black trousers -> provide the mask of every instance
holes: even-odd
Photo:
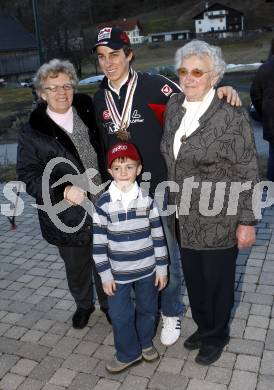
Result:
[[[229,334],[229,330],[228,326],[230,315],[234,302],[234,289],[236,261],[238,250],[236,246],[228,249],[208,250],[196,250],[185,248],[181,248],[182,254],[182,263],[185,281],[188,292],[192,316],[197,326],[203,343],[210,345],[216,345],[220,346],[224,344]]]
[[[94,304],[94,297],[92,275],[94,280],[98,298],[101,309],[108,309],[107,297],[103,290],[100,276],[97,273],[94,261],[91,255],[91,246],[87,247],[58,247],[60,255],[64,262],[65,266],[68,284],[69,289],[76,303],[77,308],[90,309]]]

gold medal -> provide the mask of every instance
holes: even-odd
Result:
[[[126,129],[120,129],[122,128],[118,129],[119,130],[115,132],[116,136],[119,140],[124,142],[129,140],[130,136],[130,135],[127,131]]]

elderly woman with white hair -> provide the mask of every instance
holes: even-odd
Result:
[[[235,268],[238,249],[247,248],[255,242],[255,227],[256,222],[252,209],[252,188],[258,180],[257,160],[253,134],[247,114],[242,107],[233,107],[217,97],[215,87],[224,73],[226,66],[219,48],[198,40],[194,40],[177,50],[175,58],[175,66],[178,73],[182,93],[174,94],[168,103],[165,118],[165,126],[161,147],[168,169],[168,179],[176,183],[170,193],[169,204],[174,204],[176,211],[169,218],[169,225],[180,241],[183,269],[193,319],[197,326],[196,332],[185,340],[184,345],[188,350],[199,350],[195,360],[198,364],[209,365],[220,357],[223,349],[229,340],[229,320],[234,301]]]
[[[89,96],[83,94],[75,93],[78,81],[73,64],[68,61],[53,59],[39,68],[36,74],[34,85],[37,95],[41,98],[41,102],[31,114],[28,124],[24,126],[19,135],[17,162],[17,169],[18,179],[26,184],[26,191],[35,198],[37,204],[44,206],[38,208],[39,221],[43,237],[50,243],[57,246],[61,257],[64,261],[69,289],[76,303],[76,310],[72,318],[73,327],[80,329],[87,325],[90,315],[94,310],[94,298],[92,282],[92,275],[94,276],[97,293],[101,309],[107,314],[107,298],[102,288],[100,277],[97,273],[90,249],[92,235],[91,231],[92,219],[81,206],[88,196],[90,200],[95,201],[95,194],[88,192],[89,186],[74,185],[72,178],[80,174],[81,178],[87,169],[92,168],[98,171],[98,162],[97,155],[101,153],[97,136],[97,131],[92,100]],[[48,163],[54,162],[49,178],[47,194],[43,193],[43,185],[45,188],[45,169]],[[54,219],[52,215],[52,208],[62,202],[66,206]],[[94,186],[101,186],[100,175],[93,177]],[[46,206],[46,197],[50,203]],[[87,178],[86,184],[90,182]]]

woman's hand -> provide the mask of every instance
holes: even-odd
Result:
[[[158,286],[158,291],[160,291],[166,287],[167,281],[167,276],[163,276],[159,275],[156,274],[155,282],[155,286]]]
[[[109,296],[114,296],[116,289],[116,284],[114,280],[112,280],[102,283],[103,289],[105,293]]]
[[[242,104],[239,96],[237,91],[230,86],[222,86],[224,87],[219,87],[217,90],[218,97],[221,99],[225,97],[226,97],[227,102],[233,106],[241,106]]]
[[[83,202],[87,195],[85,191],[84,191],[80,188],[76,186],[69,186],[71,185],[67,186],[66,187],[64,191],[64,198],[70,205],[74,206],[79,205]]]
[[[248,248],[249,247],[253,244],[255,243],[256,239],[255,229],[254,226],[240,225],[239,224],[236,230],[236,235],[238,247],[240,249]]]

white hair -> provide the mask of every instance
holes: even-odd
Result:
[[[49,77],[57,77],[61,73],[68,75],[72,84],[75,89],[78,83],[78,78],[74,67],[72,63],[67,60],[53,59],[46,63],[45,63],[38,69],[34,78],[34,85],[36,92],[42,91],[45,80]]]
[[[216,46],[211,45],[204,41],[198,40],[192,40],[176,51],[175,56],[175,70],[177,71],[180,67],[183,60],[191,56],[197,56],[201,58],[208,56],[212,60],[213,64],[213,71],[218,78],[218,82],[222,78],[224,73],[226,69],[226,64],[223,58],[221,48]]]

